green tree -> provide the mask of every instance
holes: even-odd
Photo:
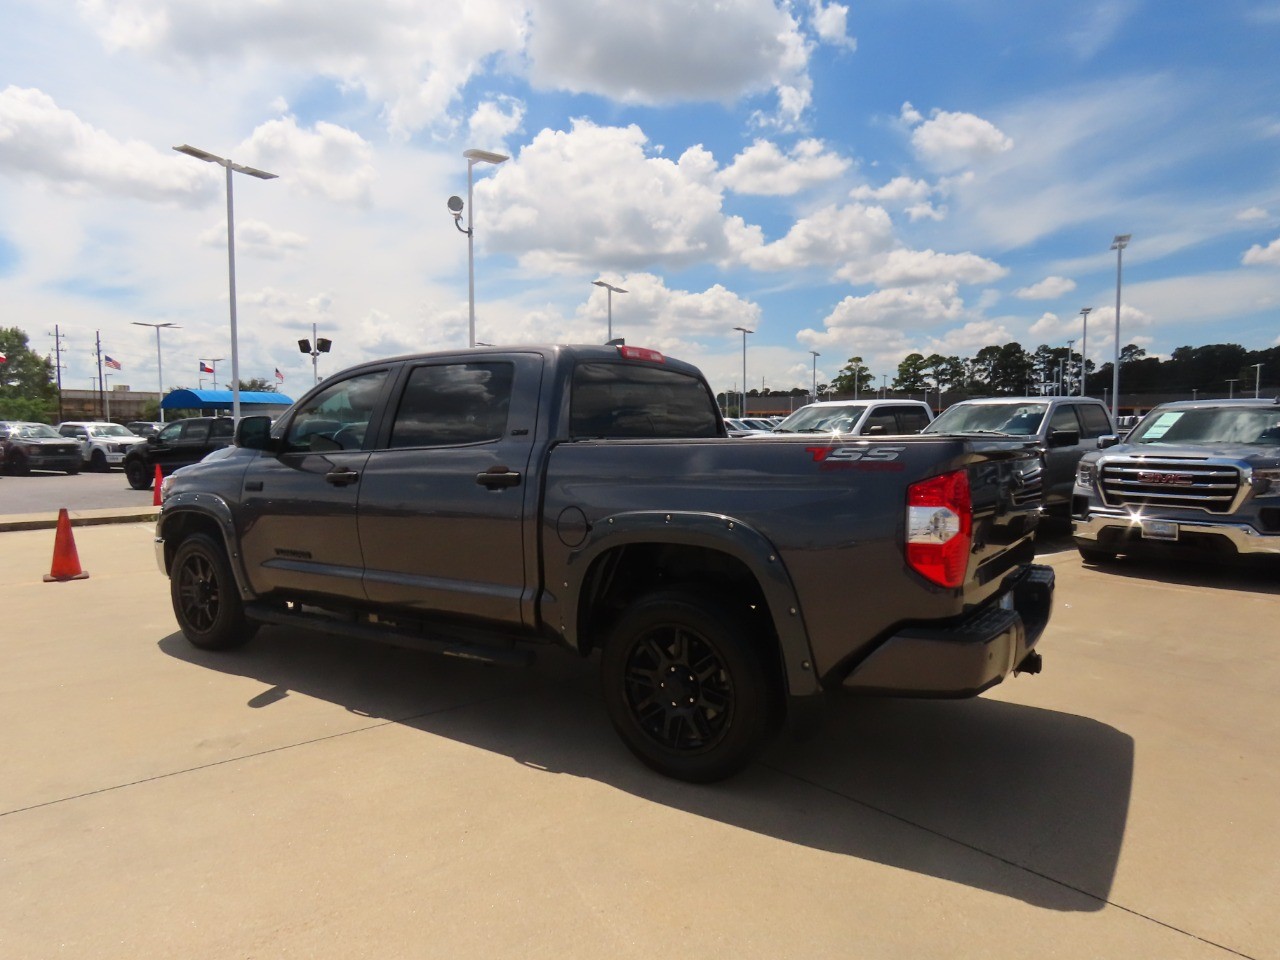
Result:
[[[246,381],[242,378],[239,382],[239,389],[243,392],[277,392],[277,384],[262,378],[254,378]]]
[[[15,327],[0,328],[0,352],[7,358],[0,366],[0,419],[27,420],[39,422],[52,423],[56,420],[58,408],[58,394],[53,378],[53,363],[29,350],[27,334]]]
[[[928,384],[926,377],[927,370],[925,357],[919,353],[910,353],[899,363],[897,375],[893,381],[894,390],[906,392],[923,392]]]
[[[832,380],[831,385],[836,392],[849,396],[859,396],[867,391],[874,380],[874,376],[864,362],[861,356],[849,357],[846,364]]]

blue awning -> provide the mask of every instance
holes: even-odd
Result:
[[[163,409],[196,409],[233,410],[233,393],[229,390],[180,389],[171,392],[160,402]],[[282,411],[293,403],[293,399],[277,392],[260,392],[240,391],[240,402],[242,409],[249,408],[251,413],[268,413]]]

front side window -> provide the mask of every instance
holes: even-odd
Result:
[[[457,445],[498,440],[505,434],[510,406],[515,366],[508,362],[470,362],[423,365],[412,369],[398,406],[388,445],[393,448]]]
[[[1081,427],[1075,412],[1075,405],[1067,404],[1056,409],[1051,418],[1049,427],[1050,432],[1063,431],[1075,432],[1079,437],[1081,433]]]
[[[184,426],[183,422],[176,422],[167,426],[158,432],[157,436],[158,440],[166,442],[174,442],[181,438]]]
[[[194,421],[187,424],[183,434],[183,439],[188,441],[197,442],[203,442],[208,439],[209,431],[209,425],[208,421]]]
[[[583,362],[574,369],[570,401],[570,434],[578,438],[693,438],[721,436],[720,422],[714,400],[700,379],[673,370],[627,363]]]
[[[1081,405],[1077,409],[1082,421],[1083,427],[1082,436],[1086,438],[1095,438],[1114,433],[1113,429],[1104,408],[1099,405],[1090,403]]]
[[[348,378],[330,385],[313,396],[293,416],[284,439],[283,452],[290,453],[332,452],[342,450],[357,450],[362,447],[367,426],[379,399],[387,374],[387,370],[378,370]]]

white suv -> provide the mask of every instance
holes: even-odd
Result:
[[[56,428],[62,436],[80,441],[83,463],[92,471],[106,471],[112,466],[122,465],[127,452],[140,443],[145,444],[145,439],[134,434],[122,425],[108,422],[63,422]]]
[[[931,408],[923,401],[870,399],[815,402],[797,410],[772,429],[773,434],[808,433],[863,435],[901,435],[918,433],[932,421],[933,415]]]

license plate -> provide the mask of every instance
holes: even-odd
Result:
[[[1178,523],[1171,521],[1145,520],[1140,523],[1143,539],[1164,540],[1178,540]]]

